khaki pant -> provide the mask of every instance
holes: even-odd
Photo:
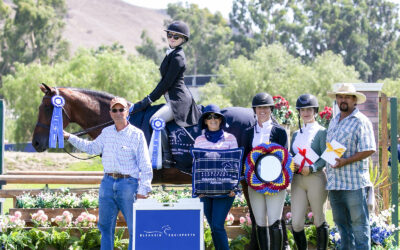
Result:
[[[292,227],[295,232],[301,232],[304,228],[305,218],[307,210],[308,205],[310,205],[314,218],[314,223],[318,228],[325,220],[325,214],[327,195],[326,184],[327,182],[326,175],[323,171],[319,171],[306,176],[295,174],[293,180],[291,184],[291,203],[292,223]]]
[[[250,187],[248,187],[248,190],[250,202],[255,219],[257,226],[270,226],[276,221],[281,219],[284,204],[286,195],[286,190],[283,190],[274,195],[265,195],[257,192]]]
[[[164,121],[166,123],[173,120],[174,118],[172,109],[170,103],[167,103],[161,107],[158,111],[154,113],[150,119],[150,123],[151,125],[151,121],[156,118],[162,118]]]

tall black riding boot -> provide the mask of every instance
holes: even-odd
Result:
[[[268,244],[268,236],[267,227],[265,226],[258,226],[258,225],[256,226],[257,238],[259,249],[260,250],[267,250],[269,249]]]
[[[280,250],[282,249],[283,241],[283,234],[282,230],[281,221],[279,220],[277,220],[273,225],[269,226],[270,245],[270,249],[273,250]]]
[[[173,159],[173,158],[169,143],[169,139],[165,128],[161,130],[161,136],[162,154],[162,167],[165,168],[172,168],[175,163]]]
[[[329,227],[328,225],[325,221],[321,226],[317,227],[317,249],[320,250],[325,250],[328,248],[329,236],[329,231],[328,233]]]
[[[282,249],[286,250],[290,250],[291,249],[290,246],[287,234],[286,225],[285,220],[283,219],[281,219],[282,230],[283,236],[283,244]]]
[[[305,231],[303,230],[299,232],[295,232],[293,229],[293,234],[296,245],[298,250],[306,250],[307,248],[307,241],[305,233]]]

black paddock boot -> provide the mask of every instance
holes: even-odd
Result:
[[[305,233],[305,231],[303,230],[299,232],[295,232],[293,229],[293,234],[296,245],[298,250],[306,250],[307,248],[307,241]]]
[[[175,163],[173,159],[173,158],[169,143],[169,139],[166,131],[165,128],[161,130],[161,134],[162,160],[162,167],[165,168],[172,168]]]
[[[259,249],[260,250],[269,250],[268,243],[268,236],[267,227],[265,226],[258,226],[257,224],[256,228],[257,238]]]
[[[283,236],[283,244],[282,249],[285,250],[291,250],[289,242],[287,233],[286,224],[284,219],[281,219],[282,230]]]
[[[329,235],[329,227],[327,223],[325,221],[322,225],[317,228],[317,249],[320,250],[324,250],[328,249]]]
[[[282,230],[281,221],[279,220],[278,219],[275,223],[270,226],[269,227],[270,245],[270,249],[273,250],[280,250],[282,249],[283,241],[283,234]]]

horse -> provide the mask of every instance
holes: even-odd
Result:
[[[49,131],[53,109],[51,102],[51,98],[57,94],[62,96],[65,100],[65,104],[63,108],[63,128],[65,128],[71,123],[77,123],[82,129],[88,130],[88,134],[93,140],[97,137],[105,126],[111,124],[112,120],[109,113],[109,104],[111,99],[116,97],[108,93],[84,89],[64,87],[56,88],[48,86],[42,83],[40,88],[44,95],[41,103],[39,107],[38,118],[33,134],[32,143],[37,152],[43,152],[49,147]],[[194,145],[194,138],[201,134],[201,126],[197,125],[186,128],[179,127],[174,121],[167,123],[166,127],[173,157],[175,163],[175,167],[165,168],[158,170],[153,169],[153,184],[192,184],[192,178],[188,170],[190,170],[192,165],[192,160],[189,149]],[[243,145],[242,131],[256,123],[253,110],[248,108],[236,107],[230,107],[222,110],[227,122],[226,131],[233,134],[237,139],[239,147]],[[149,143],[151,132],[151,128],[149,124],[149,119],[162,105],[152,106],[146,110],[130,116],[129,122],[139,128],[144,132],[147,142]],[[243,192],[250,210],[251,210],[247,189],[247,183],[242,179]],[[255,234],[255,228],[253,225],[252,241],[250,249],[257,249]],[[254,218],[251,212],[252,221],[254,226]]]

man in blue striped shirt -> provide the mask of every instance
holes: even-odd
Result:
[[[143,132],[139,129],[130,124],[127,120],[129,109],[126,99],[116,97],[110,101],[110,114],[115,124],[103,129],[101,134],[94,141],[89,141],[79,138],[64,131],[64,137],[74,146],[82,151],[92,154],[102,154],[102,161],[105,173],[99,189],[99,216],[98,227],[101,233],[101,249],[108,250],[114,249],[114,233],[118,212],[121,211],[127,223],[129,234],[129,249],[132,249],[133,219],[133,204],[136,199],[146,198],[151,189],[151,183],[153,175],[147,144]]]
[[[357,92],[352,84],[344,84],[335,92],[328,92],[328,96],[335,98],[341,112],[330,122],[327,135],[327,142],[331,142],[335,140],[345,146],[346,150],[341,158],[336,158],[336,165],[329,165],[326,169],[327,177],[327,190],[329,190],[329,198],[332,209],[333,218],[338,228],[341,238],[341,244],[340,249],[371,249],[370,236],[369,216],[367,202],[367,187],[372,185],[370,181],[369,170],[369,158],[376,150],[376,145],[371,121],[363,114],[359,110],[356,105],[365,102],[366,98],[364,94]]]

